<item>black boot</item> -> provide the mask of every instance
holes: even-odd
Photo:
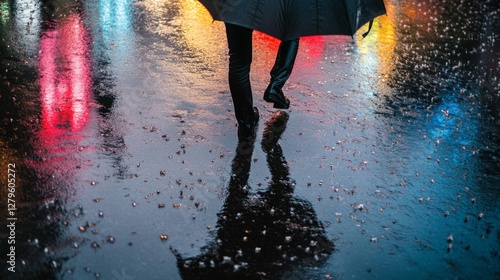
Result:
[[[254,139],[256,135],[256,130],[258,125],[259,119],[259,114],[258,110],[255,106],[253,109],[253,114],[250,115],[253,116],[244,120],[242,119],[238,119],[238,136],[240,141],[245,141]]]
[[[282,88],[292,72],[299,45],[299,38],[287,41],[281,42],[277,55],[275,63],[270,73],[271,75],[271,81],[264,94],[264,100],[268,102],[274,103],[274,108],[285,109],[289,109],[290,102],[283,94]]]

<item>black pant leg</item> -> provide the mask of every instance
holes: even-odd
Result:
[[[254,118],[253,107],[253,100],[249,74],[252,60],[252,36],[253,30],[236,25],[226,23],[226,30],[229,52],[229,84],[235,112],[236,118],[240,124],[245,123],[252,123]]]
[[[271,75],[271,80],[267,91],[280,91],[285,83],[291,75],[294,65],[298,50],[299,44],[299,38],[281,42],[278,50],[276,58],[275,63],[270,73]]]

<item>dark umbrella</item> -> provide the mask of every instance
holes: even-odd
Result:
[[[199,0],[207,9],[214,19],[260,31],[282,40],[287,40],[304,36],[317,35],[353,35],[362,26],[376,17],[386,13],[383,0]]]

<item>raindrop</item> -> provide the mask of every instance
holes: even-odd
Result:
[[[100,276],[100,273],[96,272],[95,274],[94,272],[94,276],[97,278],[100,278],[101,274]]]
[[[78,248],[79,246],[80,245],[76,242],[74,242],[73,245],[74,248]]]
[[[105,214],[101,211],[99,211],[98,214],[98,216],[102,218],[104,215]]]
[[[96,249],[100,247],[99,243],[95,242],[93,242],[89,245],[93,248]]]
[[[370,242],[374,243],[378,242],[378,241],[377,237],[371,237],[370,240]]]
[[[159,203],[158,206],[158,208],[164,208],[165,206],[165,204],[163,203]]]
[[[255,249],[255,253],[260,253],[261,249],[260,247],[256,247]]]
[[[285,238],[285,242],[291,242],[292,238],[291,236],[286,236]]]
[[[481,220],[483,218],[484,214],[482,212],[478,214],[478,220]]]
[[[444,215],[445,217],[449,216],[450,212],[449,214],[449,211],[445,211]]]
[[[447,238],[447,242],[450,243],[453,241],[453,236],[451,235],[450,234]]]
[[[168,235],[164,234],[160,234],[160,239],[163,241],[167,241],[168,239]]]
[[[136,201],[135,203],[134,201],[132,204],[133,207],[136,207],[137,205]]]
[[[80,226],[77,228],[81,231],[79,232],[85,232],[86,231],[86,227],[84,226]]]
[[[90,185],[91,184],[93,186],[97,184],[96,181],[91,181]]]
[[[112,236],[108,236],[107,238],[107,242],[110,243],[114,243],[115,242],[115,238]]]
[[[232,262],[231,258],[227,256],[223,256],[223,262],[221,263],[226,264],[230,264]]]
[[[92,200],[95,202],[100,202],[100,198],[96,198]]]
[[[243,252],[240,248],[238,251],[237,249],[236,256],[236,257],[240,257],[243,256]]]

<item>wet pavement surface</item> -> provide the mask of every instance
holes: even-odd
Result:
[[[227,81],[227,49],[223,23],[213,21],[202,5],[192,0],[168,0],[12,1],[0,0],[0,176],[1,258],[3,279],[225,279],[386,279],[500,279],[500,87],[500,5],[498,1],[448,0],[386,1],[388,14],[377,19],[368,37],[331,36],[302,38],[294,72],[284,90],[292,105],[286,113],[278,111],[262,100],[279,41],[255,31],[254,36],[254,59],[251,76],[255,103],[262,115],[255,141],[239,142]]]

